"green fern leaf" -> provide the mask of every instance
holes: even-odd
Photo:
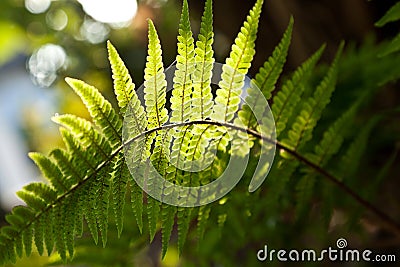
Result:
[[[220,88],[216,91],[216,95],[212,118],[217,121],[231,121],[234,117],[235,112],[238,110],[240,102],[240,97],[244,83],[245,76],[250,68],[252,60],[255,54],[255,42],[257,35],[259,18],[261,13],[263,0],[257,0],[256,4],[250,12],[237,37],[230,53],[230,57],[226,59],[226,62],[223,68],[219,85]]]
[[[160,202],[149,196],[148,195],[147,202],[147,212],[149,224],[149,229],[150,241],[152,241],[157,231],[157,223],[160,211]]]
[[[273,97],[273,103],[271,109],[275,119],[276,129],[276,134],[278,138],[285,128],[289,119],[292,115],[295,108],[298,104],[300,102],[301,96],[304,91],[304,87],[314,68],[314,67],[321,56],[325,47],[326,46],[322,46],[317,52],[306,61],[295,71],[290,80],[286,81],[279,92]]]
[[[20,229],[24,227],[24,222],[22,218],[14,214],[7,214],[5,218],[8,223],[16,229]]]
[[[143,227],[143,193],[142,189],[132,180],[131,181],[130,187],[131,191],[131,198],[132,206],[135,216],[137,224],[139,228],[140,233],[142,233]],[[129,173],[126,174],[129,175]]]
[[[107,160],[112,151],[111,147],[102,134],[97,131],[90,122],[82,118],[72,115],[68,114],[64,115],[52,117],[52,119],[55,123],[59,124],[71,132],[74,136],[84,148],[94,148],[93,153],[100,156],[103,160]]]
[[[2,228],[0,236],[8,236],[9,240],[13,240],[13,244],[9,245],[14,249],[15,245],[15,251],[18,256],[22,257],[23,247],[25,247],[25,254],[30,255],[32,248],[32,232],[33,226],[26,226],[26,222],[28,222],[32,220],[34,216],[33,212],[30,208],[22,206],[18,206],[12,209],[12,215],[7,216],[7,221],[12,225],[11,232],[7,233],[4,232],[8,230],[3,230],[3,228],[7,228],[7,226]],[[0,240],[0,251],[3,249]],[[28,241],[30,237],[30,243]]]
[[[20,257],[22,257],[23,253],[23,241],[21,236],[16,228],[8,225],[9,226],[6,226],[1,229],[0,236],[1,236],[10,240],[15,240],[14,245],[15,243],[15,250],[16,254]]]
[[[293,160],[289,159],[284,159],[283,160],[281,156],[280,159],[275,161],[270,171],[269,176],[269,186],[274,189],[271,194],[267,194],[265,200],[267,208],[272,210],[276,210],[277,206],[280,202],[280,199],[285,191],[292,175],[296,170],[299,164],[298,161]]]
[[[10,226],[6,226],[1,229],[1,234],[6,237],[11,239],[18,235],[18,232],[14,227]]]
[[[213,97],[210,85],[211,81],[214,59],[214,52],[212,48],[214,39],[213,26],[212,0],[206,0],[205,6],[201,22],[200,32],[198,36],[198,41],[196,42],[195,55],[195,68],[192,79],[193,81],[192,110],[192,120],[208,118],[212,114]]]
[[[57,193],[51,187],[46,184],[37,182],[33,182],[23,187],[23,191],[17,192],[17,194],[24,194],[22,193],[31,194],[35,199],[39,198],[44,202],[42,203],[47,203],[55,201],[57,197]]]
[[[131,100],[135,94],[134,90],[135,86],[129,73],[129,72],[114,46],[113,46],[109,40],[107,43],[108,52],[108,56],[112,71],[113,75],[112,76],[114,83],[114,91],[118,101],[118,104],[120,108],[121,114],[125,114],[126,109]]]
[[[178,250],[179,254],[182,254],[183,249],[186,239],[190,224],[191,215],[193,208],[178,207],[177,219],[178,231]]]
[[[62,208],[62,212],[65,216],[64,225],[64,235],[65,245],[67,249],[70,258],[74,257],[74,239],[77,227],[76,228],[76,224],[82,224],[83,217],[82,216],[82,211],[78,204],[79,202],[79,194],[74,194],[66,199],[64,204]]]
[[[75,198],[76,196],[76,213],[74,225],[74,231],[76,236],[78,237],[82,237],[83,233],[84,215],[85,208],[87,204],[85,201],[87,197],[86,195],[82,195],[87,192],[84,190],[84,186],[78,189],[74,195]]]
[[[75,168],[75,170],[79,170],[79,177],[85,177],[89,173],[96,172],[96,167],[101,163],[101,158],[93,156],[95,154],[85,153],[85,149],[74,137],[69,131],[63,128],[60,128],[60,133],[69,153],[72,155],[72,164]],[[93,150],[90,152],[94,152]]]
[[[194,41],[190,25],[189,16],[189,12],[187,0],[184,0],[179,28],[178,45],[178,54],[176,58],[176,70],[174,76],[174,86],[170,100],[172,113],[170,119],[171,122],[183,122],[188,120],[191,113],[192,80],[191,75],[194,71],[195,66],[194,47]]]
[[[74,166],[74,162],[72,156],[66,151],[62,149],[54,149],[54,150],[50,152],[50,155],[54,160],[61,171],[62,172],[62,176],[65,181],[69,188],[70,187],[75,184],[76,184],[84,179],[84,175],[85,173],[78,169]]]
[[[170,122],[174,123],[188,121],[192,113],[191,108],[191,102],[193,86],[192,81],[192,77],[195,67],[195,62],[194,41],[190,25],[188,4],[186,0],[184,0],[179,27],[178,44],[178,54],[176,58],[176,68],[173,81],[174,83],[174,87],[172,91],[172,95],[170,100],[172,113],[171,115]],[[178,127],[173,131],[172,150],[170,151],[165,151],[169,157],[169,161],[172,166],[166,169],[166,177],[172,177],[172,181],[176,182],[177,172],[183,167],[182,163],[185,161],[186,155],[186,147],[190,141],[187,129],[189,127]]]
[[[65,220],[66,214],[63,213],[62,206],[58,206],[53,210],[54,214],[54,218],[53,219],[57,224],[57,226],[53,228],[53,232],[55,239],[55,244],[57,251],[64,262],[66,262],[66,257],[67,259],[66,252],[67,250],[65,240]],[[66,203],[61,203],[64,204]]]
[[[52,209],[50,209],[43,215],[44,235],[44,241],[46,248],[48,256],[50,256],[53,251],[54,247],[54,228],[57,227],[57,223],[54,219],[53,215],[54,213]]]
[[[34,194],[30,192],[23,190],[21,191],[19,191],[16,193],[18,197],[22,199],[27,205],[35,211],[37,212],[41,211],[45,209],[47,205],[45,201],[41,198],[38,197]]]
[[[16,254],[14,248],[14,247],[9,246],[9,239],[2,235],[0,235],[0,259],[0,264],[4,265],[5,264],[10,262],[14,264],[16,263]]]
[[[327,131],[325,132],[321,141],[315,148],[315,154],[307,156],[316,164],[321,167],[326,164],[329,159],[339,150],[344,138],[344,131],[349,125],[352,118],[355,114],[358,104],[356,103],[341,117],[329,127]],[[297,210],[298,215],[302,214],[306,211],[306,206],[309,202],[311,198],[316,178],[316,174],[308,169],[305,174],[300,180],[296,188],[298,201]],[[329,84],[328,79],[333,79],[328,77],[330,72],[332,73],[335,67],[337,58],[334,62],[325,79],[325,83]],[[322,86],[318,86],[316,94],[321,87]]]
[[[146,110],[148,123],[147,128],[151,129],[162,126],[168,119],[167,111],[165,107],[166,99],[166,89],[167,83],[165,79],[164,69],[162,61],[162,52],[160,42],[155,28],[153,22],[149,19],[149,32],[148,36],[149,40],[147,61],[145,71],[145,79],[144,86]],[[147,210],[149,222],[150,241],[153,239],[157,228],[157,222],[160,210],[160,203],[151,197],[148,197],[148,206]],[[155,139],[155,143],[153,152],[150,159],[155,162],[155,166],[158,166],[162,162],[163,152],[163,135],[158,133]],[[147,149],[149,150],[154,140],[155,133],[148,135]],[[149,174],[147,182],[148,186],[152,186],[152,182],[154,175]]]
[[[195,68],[192,76],[193,86],[191,120],[205,119],[211,117],[213,106],[213,98],[211,86],[211,80],[213,73],[214,61],[214,52],[212,47],[214,40],[213,25],[212,0],[207,0],[205,4],[204,10],[201,21],[201,25],[195,50]],[[204,134],[211,128],[206,125],[195,125],[191,128],[186,127],[184,137],[185,138],[181,152],[185,152],[184,156],[180,157],[180,162],[176,163],[172,160],[171,162],[176,166],[185,170],[191,170],[202,169],[201,164],[201,158],[204,154],[209,141]],[[192,181],[185,181],[191,186],[196,186]],[[188,177],[189,180],[192,178]]]
[[[85,217],[87,224],[88,227],[91,234],[96,245],[98,244],[98,237],[99,231],[97,221],[97,213],[95,210],[95,204],[96,198],[94,186],[95,181],[88,181],[82,188],[81,199],[82,203],[86,203],[86,205],[82,205],[84,217]]]
[[[398,34],[398,35],[394,37],[385,49],[385,50],[378,55],[381,57],[387,56],[396,52],[400,51],[400,34]]]
[[[200,206],[199,211],[197,217],[197,238],[200,240],[202,240],[207,226],[208,220],[208,219],[210,216],[210,212],[211,210],[210,205]]]
[[[112,205],[114,212],[116,225],[118,232],[118,237],[120,237],[122,232],[123,226],[123,213],[125,204],[126,194],[126,190],[129,174],[125,165],[125,164],[122,152],[120,152],[114,160],[114,164],[113,171],[111,175],[112,191],[112,196],[113,198]]]
[[[60,170],[56,164],[51,160],[47,157],[39,153],[29,153],[29,157],[34,161],[41,171],[42,174],[48,179],[55,190],[60,194],[66,191],[69,187],[65,180],[62,179],[62,175]]]
[[[161,45],[155,28],[153,22],[149,19],[149,32],[148,36],[149,40],[147,61],[145,69],[144,82],[145,103],[148,122],[148,129],[152,129],[163,125],[168,120],[167,111],[165,107],[166,99],[166,89],[167,83],[165,79],[164,69],[162,61],[162,54]]]
[[[282,143],[295,150],[298,149],[299,142],[306,142],[304,138],[305,131],[308,134],[307,139],[311,138],[311,133],[324,108],[328,104],[332,91],[333,93],[336,73],[336,64],[341,50],[340,48],[338,54],[326,76],[317,88],[313,96],[301,106],[301,110],[300,115],[296,116],[295,122],[288,134],[290,139],[283,139]],[[277,136],[285,129],[288,119],[292,114],[295,108],[298,104],[305,85],[303,80],[307,80],[311,72],[322,53],[324,47],[321,47],[316,53],[296,70],[291,80],[285,83],[281,90],[274,98],[274,103],[272,106],[272,111],[276,120]],[[275,193],[270,195],[267,202],[272,205],[278,201],[280,194],[284,191],[285,187],[293,173],[294,173],[299,165],[298,161],[294,160],[283,151],[279,154],[285,159],[280,160],[271,171],[270,185],[274,188]],[[302,183],[298,188],[304,188],[303,184],[308,182],[308,180]],[[303,118],[304,115],[308,118]]]
[[[111,186],[110,185],[111,172],[111,168],[105,168],[101,169],[96,178],[96,182],[94,184],[98,186],[93,192],[95,195],[95,200],[94,205],[96,212],[97,221],[102,239],[103,247],[105,247],[107,242],[108,222],[108,218],[109,198]]]
[[[253,114],[252,110],[256,111],[265,108],[263,104],[259,101],[262,97],[268,100],[271,98],[271,93],[275,88],[276,83],[283,69],[287,56],[290,43],[293,26],[293,18],[291,18],[288,26],[279,44],[274,50],[272,54],[260,69],[251,83],[249,88],[247,90],[248,95],[246,98],[246,103],[238,113],[238,115],[241,121],[247,128],[254,129],[257,124],[256,118]],[[260,95],[260,90],[261,92],[264,95]]]
[[[352,104],[351,107],[324,132],[323,137],[319,144],[315,146],[314,153],[313,155],[308,155],[309,159],[319,166],[324,166],[330,159],[334,155],[338,152],[343,142],[345,135],[349,128],[357,110],[362,102],[362,99],[359,99],[356,103]]]
[[[354,175],[357,170],[358,166],[359,165],[353,162],[359,162],[368,144],[368,140],[370,136],[371,132],[375,126],[379,121],[382,117],[379,115],[372,118],[359,132],[354,138],[354,140],[349,146],[347,150],[339,161],[339,163],[337,168],[336,173],[339,177],[345,177],[350,178]]]
[[[264,96],[267,100],[271,98],[271,93],[275,88],[275,86],[282,72],[284,64],[285,64],[289,48],[291,41],[293,26],[294,22],[293,17],[291,17],[287,28],[279,44],[277,45],[272,54],[260,69],[255,77],[254,82],[257,86],[262,92]]]
[[[44,238],[44,230],[45,226],[43,222],[43,217],[40,217],[35,221],[34,226],[33,226],[35,230],[34,233],[34,239],[37,250],[39,254],[39,255],[43,255],[44,249],[44,242],[43,244]]]
[[[66,81],[71,87],[80,97],[86,106],[89,112],[95,123],[101,130],[108,141],[113,148],[118,147],[121,143],[121,137],[120,135],[122,127],[122,122],[111,105],[101,94],[96,88],[85,83],[79,80],[74,79],[70,78],[66,78]]]
[[[379,20],[375,23],[375,26],[379,27],[383,27],[385,25],[390,22],[396,21],[400,19],[400,2],[398,2],[388,10],[386,14]]]
[[[23,255],[23,241],[21,235],[19,235],[13,240],[15,240],[14,242],[15,246],[15,250],[18,257],[21,258]]]
[[[283,143],[294,150],[298,150],[301,145],[303,145],[312,138],[312,132],[322,114],[322,112],[326,106],[330,101],[331,96],[335,88],[337,69],[337,63],[344,45],[342,43],[332,64],[326,75],[322,81],[317,87],[312,97],[303,103],[300,112],[288,133],[288,137],[282,141]]]
[[[166,204],[162,205],[162,252],[161,254],[163,259],[166,254],[171,234],[175,220],[175,216],[177,209],[175,206],[172,206]]]

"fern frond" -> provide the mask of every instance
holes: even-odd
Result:
[[[293,17],[291,17],[287,28],[279,44],[277,45],[272,54],[260,69],[253,80],[255,84],[262,92],[264,96],[267,100],[271,98],[271,93],[275,88],[276,83],[279,78],[286,60],[288,53],[289,46],[290,46],[293,28],[294,21]]]
[[[302,147],[305,143],[311,139],[313,130],[325,107],[329,102],[335,87],[337,68],[337,63],[343,47],[343,43],[339,49],[337,55],[332,64],[325,77],[317,87],[313,95],[305,102],[300,106],[300,114],[296,118],[291,128],[288,133],[288,138],[283,139],[282,143],[295,151]],[[279,165],[275,170],[281,173],[279,176],[279,181],[270,181],[275,187],[278,192],[280,192],[289,180],[290,176],[294,173],[300,163],[290,158],[283,160],[277,165]],[[306,175],[303,180],[298,183],[298,192],[303,192],[298,194],[300,205],[297,207],[304,207],[304,205],[311,194],[311,189],[313,186],[313,179]],[[284,152],[280,154],[285,158],[288,156]],[[320,52],[317,52],[313,57],[319,57]],[[312,58],[305,63],[310,62]],[[295,72],[294,77],[297,76]],[[300,98],[298,95],[298,101]]]
[[[34,239],[35,245],[40,256],[43,255],[44,251],[44,229],[45,227],[43,218],[39,218],[34,224],[34,226],[33,226],[35,230],[34,233]]]
[[[153,22],[149,19],[149,31],[148,36],[149,40],[148,49],[147,63],[146,63],[144,79],[145,79],[144,85],[145,101],[148,124],[148,129],[152,129],[163,125],[168,120],[167,111],[165,107],[166,99],[166,89],[167,83],[165,79],[164,69],[162,59],[162,54],[161,45]]]
[[[191,113],[192,80],[191,76],[194,71],[195,66],[194,47],[194,40],[192,34],[189,17],[189,12],[187,0],[184,0],[179,27],[178,44],[178,54],[176,58],[176,68],[173,81],[174,83],[172,93],[170,100],[172,113],[170,118],[170,122],[183,122],[188,120]]]
[[[90,122],[82,118],[78,117],[74,115],[67,114],[53,117],[52,116],[52,120],[56,123],[62,126],[71,132],[83,147],[88,148],[88,147],[93,148],[95,153],[100,156],[103,160],[107,160],[112,151],[110,144],[106,140],[102,133],[99,133],[93,126]]]
[[[58,167],[52,160],[45,156],[39,153],[29,153],[29,157],[34,161],[41,171],[44,176],[48,179],[50,183],[56,191],[60,194],[66,191],[69,187],[65,180],[62,179],[62,174],[59,168]]]
[[[132,206],[135,216],[136,220],[140,233],[142,233],[143,227],[143,191],[131,178],[130,182],[130,186],[131,198]],[[128,172],[127,175],[132,178],[132,177]]]
[[[343,142],[346,132],[350,125],[359,106],[360,101],[358,101],[353,105],[337,120],[333,123],[323,135],[323,137],[319,144],[315,145],[314,153],[305,156],[312,162],[321,167],[325,166],[332,156],[338,152]],[[296,186],[298,204],[297,205],[297,212],[298,216],[304,213],[313,193],[314,186],[316,182],[317,174],[310,170],[305,170],[303,175]]]
[[[211,86],[211,79],[213,74],[214,60],[214,52],[212,47],[214,40],[213,25],[212,0],[207,0],[205,4],[204,10],[201,21],[201,25],[195,50],[194,71],[191,78],[193,85],[193,91],[191,99],[191,113],[190,118],[193,120],[209,118],[212,112],[213,102],[213,98]],[[175,158],[171,158],[171,163],[182,170],[191,171],[202,169],[200,157],[204,156],[205,149],[208,145],[208,141],[204,134],[210,128],[206,125],[195,125],[192,127],[184,127],[179,130],[184,139],[179,143],[175,144],[176,149],[180,147],[180,154]],[[183,174],[183,184],[190,186],[195,186],[191,177],[192,173],[188,175]],[[176,179],[177,173],[176,169],[172,175]],[[172,153],[177,154],[174,150]]]
[[[179,254],[181,254],[183,250],[190,224],[191,216],[191,215],[193,208],[178,207],[177,217],[178,237],[178,250]]]
[[[5,216],[5,220],[12,226],[19,228],[23,227],[24,223],[23,218],[20,217],[14,214],[8,214]]]
[[[279,44],[277,45],[272,54],[264,64],[251,82],[249,87],[247,90],[248,95],[246,98],[246,103],[238,113],[238,115],[242,123],[249,129],[254,129],[257,124],[257,121],[253,113],[253,110],[259,113],[264,112],[265,106],[259,99],[271,99],[271,93],[275,88],[276,83],[282,72],[284,64],[285,64],[291,39],[293,24],[293,18],[291,18],[288,26]]]
[[[221,79],[219,83],[220,88],[216,91],[216,95],[214,108],[211,118],[217,121],[224,121],[228,122],[232,120],[236,111],[238,110],[240,102],[240,97],[244,83],[245,77],[251,65],[252,60],[255,54],[255,42],[257,35],[259,18],[261,13],[263,0],[257,0],[257,1],[243,25],[233,45],[229,58],[227,58],[222,70]]]
[[[66,78],[66,81],[71,87],[80,97],[86,106],[92,118],[96,125],[100,128],[108,142],[109,142],[112,148],[118,147],[121,143],[121,136],[122,122],[120,118],[111,105],[101,94],[96,88],[85,83],[79,80],[74,79],[70,78]]]
[[[296,108],[299,104],[306,85],[317,62],[321,56],[326,46],[322,46],[293,73],[290,79],[283,84],[282,88],[273,98],[273,103],[271,109],[274,116],[276,128],[276,137],[278,138],[283,132],[287,126],[290,117],[292,117]],[[267,204],[275,206],[281,194],[284,190],[292,175],[296,170],[299,164],[297,161],[291,160],[287,160],[285,153],[281,151],[280,155],[285,158],[276,163],[271,170],[269,180],[270,186],[274,188],[274,194],[267,195]]]
[[[172,95],[170,100],[172,113],[170,119],[172,123],[188,121],[192,113],[191,108],[191,101],[193,88],[192,77],[195,68],[194,45],[194,41],[192,34],[189,17],[188,2],[184,0],[179,27],[178,44],[178,54],[176,58],[176,68],[173,81],[174,83],[174,87],[172,91]],[[166,177],[171,177],[175,181],[179,171],[183,167],[182,163],[185,162],[187,146],[190,141],[190,137],[187,131],[188,127],[179,127],[172,132],[172,147],[171,151],[166,151],[169,157],[169,161],[172,166],[166,169]],[[163,142],[168,146],[169,142]]]
[[[162,54],[161,45],[155,28],[153,22],[149,19],[149,31],[148,36],[149,40],[147,61],[145,71],[145,80],[144,85],[145,101],[148,124],[146,129],[151,129],[162,126],[168,119],[167,111],[165,107],[166,99],[166,89],[167,83],[165,77],[162,59]],[[152,240],[156,232],[158,219],[160,210],[160,203],[156,200],[149,196],[147,197],[147,211],[149,223],[150,240]],[[159,166],[163,160],[164,155],[163,150],[163,135],[160,133],[153,133],[148,136],[147,149],[149,149],[155,139],[154,149],[150,159],[157,166]],[[153,184],[154,174],[148,174],[147,186],[151,187]],[[148,160],[146,166],[151,164]]]
[[[304,91],[304,87],[310,76],[317,62],[321,56],[324,50],[325,46],[323,46],[301,65],[293,74],[290,80],[288,80],[283,84],[282,88],[273,98],[273,103],[271,109],[275,119],[276,129],[276,134],[278,138],[280,135],[286,127],[289,119],[292,115],[295,108],[298,104]]]
[[[160,202],[159,202],[151,197],[149,196],[148,195],[147,202],[147,212],[149,224],[149,231],[150,241],[152,241],[157,231],[157,221],[158,221],[161,208],[160,207]]]
[[[72,155],[63,149],[55,149],[50,152],[50,156],[54,161],[57,165],[62,173],[63,180],[69,185],[68,187],[78,183],[78,182],[83,180],[84,178],[85,171],[77,169],[72,158]]]
[[[33,182],[23,187],[23,190],[17,192],[17,194],[22,200],[31,202],[38,197],[45,203],[51,202],[55,200],[57,197],[57,192],[52,188],[46,184],[38,182]],[[46,204],[41,209],[37,209],[39,210],[43,209],[46,205]]]
[[[42,198],[46,198],[46,200],[50,200],[44,196],[43,192],[45,192],[45,190],[42,191],[42,195],[41,197],[35,196],[37,195],[33,193],[28,190],[21,190],[16,193],[19,198],[23,200],[26,204],[36,212],[38,212],[46,208],[47,204],[45,200]],[[53,199],[51,200],[54,200],[56,196],[55,197],[56,193],[53,191]],[[49,188],[49,191],[53,190],[51,189]],[[49,195],[51,194],[46,194]]]
[[[54,238],[54,234],[53,230],[55,225],[55,222],[53,216],[53,210],[49,209],[51,210],[47,211],[46,216],[43,216],[44,232],[44,241],[46,248],[48,256],[50,256],[53,251],[54,247],[54,242],[55,244]]]
[[[341,116],[324,132],[323,137],[319,144],[315,145],[314,154],[306,156],[309,159],[314,163],[321,167],[325,165],[330,159],[334,155],[338,152],[343,142],[345,135],[349,128],[357,110],[361,102],[361,99],[355,103]]]
[[[162,206],[162,232],[162,251],[161,256],[163,259],[166,254],[168,247],[173,226],[175,222],[175,215],[177,210],[175,206],[172,206],[165,204],[163,205]]]
[[[210,211],[211,211],[210,205],[204,205],[206,206],[201,206],[199,209],[197,219],[197,235],[199,240],[202,240],[204,235],[208,220],[210,215]]]
[[[326,106],[330,101],[331,96],[335,88],[337,72],[337,64],[343,48],[343,43],[342,43],[332,64],[325,77],[317,87],[314,93],[301,107],[300,112],[288,133],[288,137],[282,141],[283,143],[294,150],[298,150],[299,147],[304,144],[312,138],[312,132],[322,114],[322,112]]]
[[[238,113],[238,118],[234,120],[236,125],[244,124],[244,128],[254,129],[260,132],[264,136],[274,140],[275,132],[270,129],[275,129],[274,120],[266,100],[269,99],[277,81],[282,71],[287,55],[291,39],[291,35],[293,26],[293,18],[291,18],[288,26],[278,46],[274,49],[273,53],[260,69],[254,80],[252,79],[247,90],[246,104],[242,106],[241,110]],[[254,172],[253,177],[249,185],[250,192],[254,191],[260,186],[271,166],[268,161],[273,156],[269,155],[272,151],[268,143],[261,141],[261,149],[258,166]],[[251,148],[254,144],[251,137],[246,137],[244,133],[238,133],[243,140],[249,139],[247,147]],[[235,151],[242,150],[241,154],[247,154],[248,152],[240,142],[237,148],[233,148]],[[256,120],[261,118],[261,122]]]
[[[396,52],[400,51],[400,34],[398,34],[398,35],[394,37],[385,49],[385,50],[378,55],[381,57],[387,56]]]
[[[72,164],[75,168],[80,173],[79,177],[84,177],[91,172],[95,172],[96,168],[101,161],[101,158],[95,157],[94,158],[94,154],[85,153],[85,149],[74,137],[69,131],[64,128],[59,128],[62,139],[64,142],[68,152],[72,155]]]
[[[57,226],[53,228],[53,234],[55,238],[55,244],[57,251],[65,263],[67,255],[66,254],[67,250],[65,240],[65,219],[66,215],[62,211],[62,206],[58,206],[53,210],[54,214],[54,218],[53,218],[55,222],[59,222]]]
[[[69,258],[73,258],[74,254],[75,240],[75,235],[79,235],[81,230],[80,228],[83,222],[83,216],[81,207],[76,207],[77,203],[79,203],[79,194],[73,194],[66,199],[64,204],[62,208],[63,208],[62,213],[68,215],[65,218],[65,226],[64,230],[65,240],[66,247],[69,255]]]
[[[198,36],[198,41],[196,42],[195,55],[195,68],[192,79],[193,83],[192,110],[192,120],[208,118],[211,115],[213,102],[213,97],[211,89],[211,80],[214,63],[214,52],[212,47],[214,40],[212,5],[212,0],[206,0],[205,6],[201,22],[200,32]]]
[[[120,152],[113,161],[114,166],[111,174],[112,194],[112,202],[111,204],[114,211],[116,227],[117,227],[118,237],[120,237],[123,229],[123,220],[124,216],[123,213],[125,204],[127,185],[130,175],[129,171],[127,168],[122,152]]]
[[[32,226],[28,226],[22,233],[22,239],[24,246],[25,250],[25,254],[28,258],[30,256],[32,251],[32,247],[33,231]]]
[[[349,146],[347,150],[344,154],[339,161],[338,167],[336,173],[340,177],[346,177],[350,178],[353,177],[359,165],[353,162],[359,162],[364,152],[367,147],[368,142],[371,132],[375,126],[379,121],[382,117],[379,115],[372,118],[359,132],[354,138],[354,140]]]
[[[102,239],[103,247],[105,247],[107,242],[108,222],[108,213],[110,196],[111,184],[111,179],[112,167],[107,167],[100,170],[96,178],[96,183],[98,186],[95,192],[96,196],[95,205],[95,209],[97,212],[97,220],[99,227],[100,232]]]
[[[379,27],[383,27],[385,25],[390,22],[396,21],[400,19],[400,2],[398,2],[389,9],[384,16],[375,23],[375,26]]]
[[[114,91],[118,102],[118,106],[120,107],[121,114],[124,115],[127,107],[131,100],[135,96],[135,92],[134,90],[135,86],[129,73],[129,72],[114,46],[113,46],[109,40],[107,43],[108,52],[108,56],[112,71],[113,75],[112,76],[114,84]]]
[[[253,148],[251,158],[262,163],[246,165],[246,172],[254,175],[248,191],[260,186],[257,176],[262,176],[272,167],[261,159],[274,149],[273,118],[264,104],[271,96],[284,67],[290,43],[293,26],[292,18],[279,44],[251,82],[247,91],[246,105],[240,106],[246,77],[255,53],[255,43],[263,0],[257,0],[236,38],[222,71],[221,81],[214,102],[211,86],[214,62],[212,0],[206,0],[196,47],[190,25],[188,1],[184,0],[179,27],[177,62],[171,101],[172,115],[169,119],[166,100],[167,83],[163,64],[161,44],[153,22],[148,21],[148,54],[144,74],[144,106],[140,101],[130,74],[114,46],[109,41],[107,47],[120,115],[96,88],[78,80],[67,78],[67,82],[80,97],[89,111],[93,122],[71,115],[56,116],[52,120],[60,125],[60,133],[67,149],[55,149],[47,156],[32,152],[30,156],[50,183],[31,183],[17,193],[28,206],[15,208],[6,218],[9,225],[0,230],[0,263],[16,262],[16,257],[31,254],[33,242],[41,256],[46,250],[49,255],[56,249],[64,263],[75,255],[75,237],[83,235],[84,220],[95,243],[101,241],[104,247],[110,234],[123,238],[125,201],[129,190],[134,213],[139,230],[134,233],[143,232],[143,211],[147,217],[150,242],[160,230],[162,235],[162,258],[166,254],[176,220],[178,250],[181,255],[191,225],[194,209],[160,204],[173,194],[170,182],[188,188],[209,184],[226,171],[229,157],[248,155],[255,139],[261,142]],[[294,198],[283,196],[288,191],[289,180],[294,173],[303,175],[300,180],[293,181],[297,188],[298,211],[304,210],[314,191],[317,174],[312,170],[298,167],[302,161],[335,182],[334,177],[321,168],[326,166],[341,147],[348,127],[352,120],[358,106],[353,106],[327,129],[319,143],[313,140],[314,130],[331,98],[335,87],[338,60],[343,47],[341,46],[335,59],[320,84],[312,91],[310,77],[323,51],[324,45],[294,73],[273,98],[272,112],[276,120],[277,134],[286,138],[275,143],[281,148],[279,159],[272,168],[269,193],[265,199],[268,205],[284,202],[283,207]],[[244,205],[245,210],[237,213],[220,202],[216,216],[219,232],[226,222],[237,232],[247,220],[237,220],[233,223],[227,221],[228,216],[235,220],[235,216],[262,217],[265,209],[258,207],[252,215],[249,205]],[[359,159],[374,124],[370,123],[358,136],[341,161],[348,173],[353,174],[354,159]],[[201,206],[197,215],[197,230],[200,240],[210,220],[211,206]],[[196,189],[177,197],[178,205],[188,200],[199,203],[207,192]],[[114,213],[116,230],[108,230],[110,213]],[[398,18],[388,15],[378,23],[383,24]],[[142,188],[160,192],[160,198],[151,193],[143,193]],[[263,114],[259,127],[254,114]],[[234,131],[233,137],[228,134],[221,125]],[[369,207],[354,193],[353,198]],[[215,189],[220,193],[224,184],[219,184]],[[228,197],[234,204],[242,199]],[[273,149],[262,150],[267,142]],[[260,88],[261,92],[256,93],[255,86]],[[279,218],[272,218],[273,225]],[[156,180],[156,175],[165,181]],[[172,124],[166,125],[168,118]]]
[[[90,181],[84,185],[81,189],[81,190],[80,194],[81,198],[80,200],[82,204],[85,203],[87,204],[80,207],[83,208],[83,214],[92,237],[96,245],[98,244],[99,232],[97,220],[97,215],[95,209],[95,205],[96,197],[94,193],[94,181]]]

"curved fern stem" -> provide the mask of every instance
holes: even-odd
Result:
[[[234,124],[226,122],[206,121],[199,120],[195,121],[164,125],[144,132],[143,135],[151,134],[151,132],[170,129],[177,127],[181,127],[191,125],[210,125],[222,127],[227,127],[242,132],[244,132],[258,139],[261,139],[266,142],[276,145],[277,149],[284,151],[292,156],[302,163],[310,167],[337,186],[355,200],[366,209],[370,211],[380,218],[384,225],[394,233],[400,237],[400,225],[398,223],[385,213],[360,196],[357,192],[350,188],[338,178],[331,174],[296,151],[278,141],[269,138],[258,132],[251,129],[243,128]],[[125,145],[134,142],[142,136],[139,136],[128,141]],[[118,148],[122,150],[122,147]]]

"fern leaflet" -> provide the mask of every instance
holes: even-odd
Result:
[[[244,83],[245,75],[250,67],[252,59],[255,54],[255,44],[258,28],[258,23],[262,8],[263,0],[258,0],[251,11],[242,27],[240,32],[236,38],[229,58],[227,58],[222,70],[221,79],[219,83],[219,88],[216,92],[215,104],[211,118],[217,121],[231,121],[239,107],[240,97]]]

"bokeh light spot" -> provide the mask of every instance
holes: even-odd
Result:
[[[55,30],[60,31],[64,29],[67,25],[68,21],[68,17],[66,13],[61,9],[56,9],[58,10],[54,10],[47,13],[46,17],[46,21],[49,26]]]
[[[57,76],[57,71],[61,69],[66,67],[67,60],[67,56],[64,49],[60,46],[52,44],[46,44],[36,51],[30,58],[28,62],[28,67],[31,74],[35,83],[40,86],[44,87],[48,87],[56,80]]]
[[[83,38],[89,42],[93,44],[101,43],[107,39],[109,33],[109,29],[107,26],[100,22],[86,18],[80,29],[80,32]]]
[[[85,12],[96,20],[100,22],[107,23],[117,23],[115,24],[131,21],[136,14],[137,10],[137,0],[121,0],[105,1],[83,0],[78,0],[82,5]]]
[[[34,14],[37,14],[45,12],[50,6],[51,2],[51,0],[25,0],[25,6],[27,10]]]

